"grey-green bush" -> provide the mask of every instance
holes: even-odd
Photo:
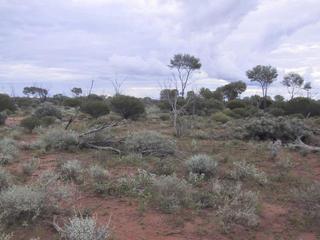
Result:
[[[191,198],[191,188],[189,184],[183,179],[179,179],[177,176],[173,175],[174,176],[161,176],[153,181],[152,190],[152,198],[153,204],[157,207],[162,211],[166,213],[171,213],[176,211],[184,207],[189,205]]]
[[[186,165],[189,171],[190,172],[195,174],[199,174],[199,175],[203,174],[207,177],[209,177],[214,176],[217,171],[218,162],[211,157],[205,154],[199,154],[193,156],[186,161]]]
[[[11,174],[6,170],[4,168],[0,168],[0,191],[1,191],[9,187],[12,183],[13,178]]]
[[[60,168],[61,177],[65,180],[74,180],[78,181],[82,180],[83,169],[80,162],[77,160],[68,160],[68,161],[62,164]]]
[[[168,138],[157,132],[153,131],[140,131],[142,132],[137,132],[132,134],[126,138],[125,142],[125,146],[128,151],[140,153],[144,155],[153,155],[161,157],[169,155],[175,153],[176,145],[174,141]]]
[[[89,217],[75,216],[68,221],[60,231],[60,235],[64,238],[62,239],[71,240],[105,240],[109,239],[110,235],[110,230],[105,226],[98,226],[96,219],[92,217]]]
[[[4,112],[0,112],[0,125],[4,125],[7,118],[7,114]]]
[[[57,128],[52,128],[54,129],[49,129],[47,132],[40,136],[38,143],[38,145],[46,150],[56,149],[59,150],[68,150],[77,147],[79,142],[78,141],[78,134],[72,131],[68,131],[63,129]]]
[[[39,118],[38,119],[48,116],[57,117],[55,118],[61,119],[62,117],[62,115],[61,111],[52,105],[48,103],[46,103],[37,108],[36,111],[34,113],[35,117]]]
[[[0,140],[0,164],[6,164],[15,161],[19,154],[19,149],[18,149],[16,141],[15,141],[12,139],[6,138],[2,138],[4,139]]]

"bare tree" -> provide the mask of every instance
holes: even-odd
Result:
[[[290,93],[290,98],[293,99],[295,95],[297,90],[300,89],[304,82],[304,81],[303,77],[296,73],[292,72],[291,72],[287,74],[286,74],[283,79],[282,82],[283,85],[287,87],[288,91],[289,95]]]
[[[195,57],[188,54],[176,54],[170,61],[170,65],[168,66],[172,69],[176,69],[177,71],[177,78],[175,74],[173,77],[178,79],[174,81],[178,82],[179,80],[180,85],[179,94],[180,94],[182,98],[184,98],[186,87],[188,86],[190,78],[191,78],[193,71],[200,69],[201,67],[200,59]]]
[[[193,97],[188,97],[187,99],[183,99],[183,98],[179,96],[178,79],[174,78],[164,83],[164,84],[163,88],[160,93],[160,99],[167,101],[170,106],[172,117],[173,126],[175,131],[176,136],[180,138],[181,134],[179,123],[181,124],[179,120],[179,119],[184,112],[185,109],[191,101]]]
[[[123,83],[124,85],[125,79],[123,79],[119,81],[117,77],[115,79],[111,80],[112,84],[114,89],[115,95],[120,95],[122,91],[122,88],[121,90]]]

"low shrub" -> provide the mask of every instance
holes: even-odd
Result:
[[[218,112],[211,115],[212,120],[213,120],[220,123],[225,123],[229,121],[230,119],[231,121],[231,118],[222,112]]]
[[[153,131],[140,131],[142,132],[137,132],[132,134],[126,138],[125,142],[125,146],[128,151],[130,151],[140,153],[144,155],[153,155],[157,156],[162,157],[172,154],[174,154],[176,147],[176,145],[174,141],[167,138],[161,134],[157,132]]]
[[[252,227],[259,225],[259,219],[257,214],[258,204],[258,196],[255,192],[249,191],[245,191],[241,189],[241,185],[237,185],[234,189],[232,197],[226,198],[224,204],[218,208],[218,216],[220,217],[222,226],[225,231],[228,231],[233,224],[240,224],[245,226]]]
[[[9,95],[4,94],[0,94],[0,112],[5,111],[3,110],[7,110],[14,111],[16,109],[15,105],[13,101],[10,97]]]
[[[278,118],[264,116],[260,118],[252,118],[248,120],[244,127],[246,131],[246,138],[252,139],[263,140],[280,140],[284,142],[293,141],[300,137],[307,137],[311,133],[304,124],[302,120],[294,118],[276,117]]]
[[[303,210],[306,217],[311,220],[310,222],[316,225],[317,227],[320,222],[320,183],[318,182],[314,182],[310,184],[305,184],[300,187],[293,190],[293,195],[294,199],[299,205],[302,210]]]
[[[200,175],[203,174],[207,177],[209,177],[214,176],[217,171],[218,162],[213,159],[209,156],[205,154],[200,154],[192,156],[190,159],[189,158],[186,162],[186,165],[189,171],[189,172]]]
[[[232,100],[228,102],[227,102],[226,106],[230,109],[232,110],[233,109],[240,108],[244,108],[248,105],[242,100],[238,99],[233,99],[235,100]]]
[[[95,218],[91,217],[74,216],[73,218],[69,219],[69,220],[64,226],[61,230],[59,226],[60,231],[61,232],[59,232],[62,238],[68,240],[108,240],[111,234],[109,229],[105,226],[98,226],[97,222]]]
[[[97,165],[93,165],[95,166],[91,166],[89,170],[89,174],[91,177],[95,182],[102,182],[108,178],[109,174],[109,172],[101,167]]]
[[[7,114],[4,112],[0,112],[0,125],[4,125],[7,118]]]
[[[56,118],[52,116],[46,116],[42,118],[41,117],[40,122],[41,126],[47,127],[52,125],[56,122]]]
[[[190,185],[183,179],[180,179],[174,175],[172,176],[161,176],[154,180],[152,187],[152,203],[156,206],[162,211],[166,213],[171,213],[176,211],[184,207],[189,205],[191,199],[190,195],[191,191]]]
[[[19,154],[19,149],[18,149],[16,141],[13,140],[8,138],[2,138],[4,139],[0,140],[0,164],[6,164],[15,161]]]
[[[116,95],[110,101],[112,108],[113,111],[119,114],[124,118],[126,119],[130,118],[131,119],[135,119],[137,118],[144,113],[145,113],[145,107],[143,103],[137,98],[129,96],[121,95]]]
[[[251,179],[258,182],[260,184],[266,184],[268,181],[266,174],[263,172],[258,170],[255,166],[244,161],[238,161],[233,163],[233,169],[230,174],[231,177],[236,180]]]
[[[31,116],[29,117],[27,117],[21,120],[23,121],[20,122],[20,126],[27,130],[27,131],[32,132],[32,130],[39,126],[40,126],[40,121],[37,117]]]
[[[81,104],[81,100],[78,98],[66,98],[65,100],[64,98],[63,104],[64,106],[73,107],[79,107]]]
[[[0,191],[2,191],[7,188],[12,184],[12,180],[13,178],[11,174],[6,170],[4,168],[0,168]]]
[[[86,100],[81,104],[80,109],[81,111],[90,115],[95,118],[97,118],[101,116],[109,114],[110,110],[108,105],[106,102],[99,100]]]
[[[51,104],[47,103],[44,104],[35,110],[37,111],[34,112],[34,116],[39,119],[48,116],[55,117],[59,119],[63,118],[62,117],[62,114],[60,110],[59,110]]]
[[[78,146],[78,136],[75,132],[57,128],[52,128],[54,129],[49,129],[47,132],[40,136],[38,143],[39,146],[44,149],[47,150],[55,149],[60,150],[69,150]]]
[[[62,199],[66,199],[70,194],[70,190],[61,185],[56,183],[57,176],[51,173],[47,172],[42,175],[39,178],[33,185],[29,186],[20,186],[14,185],[0,192],[0,224],[3,225],[10,224],[23,223],[33,221],[39,217],[49,213],[58,207],[58,202]]]
[[[39,164],[39,159],[35,158],[32,158],[32,159],[22,164],[22,171],[24,174],[29,176],[32,175],[33,172],[38,168]]]
[[[70,180],[81,181],[83,176],[83,169],[80,162],[77,160],[68,160],[67,162],[63,163],[60,167],[60,176],[65,180]]]

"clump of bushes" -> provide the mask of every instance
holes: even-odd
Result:
[[[4,125],[7,118],[7,114],[4,112],[0,112],[0,125]]]
[[[232,100],[228,102],[227,102],[226,106],[230,109],[243,108],[244,108],[248,105],[242,100],[238,99],[233,99],[235,100]]]
[[[302,120],[294,118],[276,117],[278,118],[264,116],[260,118],[252,118],[244,125],[246,131],[245,136],[250,139],[265,140],[280,140],[284,142],[294,141],[299,137],[307,137],[310,133],[304,124]]]
[[[68,160],[67,162],[63,163],[60,167],[60,173],[61,177],[65,180],[70,180],[81,181],[82,179],[83,169],[80,162],[77,160]]]
[[[90,100],[88,99],[81,104],[80,109],[81,111],[90,115],[95,118],[97,118],[101,116],[109,114],[110,110],[108,105],[105,101],[99,100]]]
[[[79,107],[81,104],[81,100],[78,98],[66,98],[65,100],[64,98],[63,104],[64,106],[73,107]]]
[[[217,112],[211,115],[212,120],[213,120],[220,123],[225,123],[229,121],[230,119],[231,121],[231,118],[222,112]]]
[[[152,203],[156,206],[162,211],[166,213],[171,213],[176,211],[190,204],[191,196],[191,190],[190,186],[184,179],[180,179],[174,175],[172,176],[161,176],[154,180],[152,187]]]
[[[129,96],[121,95],[116,95],[110,100],[111,106],[113,111],[119,114],[124,118],[126,119],[130,118],[131,119],[135,119],[144,113],[145,113],[145,107],[143,103],[137,98]]]
[[[18,149],[16,141],[15,141],[12,139],[6,138],[2,138],[4,139],[0,140],[0,164],[5,164],[13,162],[18,156],[19,154],[19,149]]]
[[[237,161],[233,163],[233,168],[230,174],[231,177],[236,180],[251,179],[261,184],[266,184],[268,181],[266,174],[263,172],[258,170],[255,166],[244,161]]]
[[[319,182],[315,182],[310,184],[306,184],[298,188],[293,190],[293,193],[294,199],[299,205],[304,212],[305,216],[307,216],[312,222],[316,224],[317,227],[320,222],[320,184]]]
[[[14,111],[16,109],[15,105],[13,101],[10,97],[11,96],[9,96],[5,94],[0,94],[0,112],[5,111],[3,110],[7,110]]]
[[[157,156],[162,157],[172,154],[174,154],[176,146],[175,142],[174,141],[167,138],[161,134],[157,132],[153,131],[140,131],[142,132],[137,132],[132,134],[126,138],[125,142],[125,146],[128,151],[140,153],[144,155],[153,155]]]
[[[186,162],[186,165],[189,171],[189,172],[200,175],[203,174],[207,177],[209,177],[214,176],[217,170],[218,162],[213,159],[209,156],[205,154],[200,154],[192,156],[190,159],[189,158]]]
[[[318,101],[308,98],[301,97],[297,97],[289,101],[285,104],[284,108],[287,114],[301,114],[306,117],[307,116],[319,116],[320,114],[320,104]]]
[[[46,172],[39,177],[38,181],[31,185],[23,186],[13,185],[8,188],[4,189],[0,194],[0,224],[2,225],[11,224],[15,224],[19,222],[23,223],[33,221],[39,217],[49,213],[54,210],[58,207],[58,202],[62,199],[64,199],[70,196],[70,190],[61,185],[57,183],[57,176],[50,172]]]
[[[38,118],[34,116],[29,116],[31,117],[27,117],[21,120],[23,121],[20,122],[20,126],[27,130],[27,131],[32,132],[36,127],[40,126],[40,122],[39,118]]]
[[[3,168],[0,168],[0,191],[2,191],[7,188],[12,184],[12,175],[7,171]]]
[[[78,134],[72,131],[67,131],[63,129],[55,128],[51,129],[50,128],[47,132],[40,136],[38,143],[39,146],[47,151],[52,149],[63,150],[69,150],[78,146]]]
[[[73,218],[69,219],[68,223],[66,223],[62,229],[58,228],[60,229],[60,234],[63,239],[70,240],[108,240],[111,234],[109,229],[105,226],[98,226],[96,219],[92,217],[74,216]]]
[[[40,125],[46,127],[47,127],[54,124],[56,122],[56,118],[51,116],[46,116],[40,119]]]
[[[44,104],[35,110],[37,111],[34,112],[34,116],[39,119],[45,117],[49,116],[59,118],[57,119],[61,119],[62,118],[62,114],[60,110],[53,106],[53,105],[47,103],[45,104]]]
[[[257,213],[258,205],[258,196],[255,192],[242,190],[241,185],[236,185],[233,189],[232,196],[226,197],[223,205],[219,207],[218,212],[218,216],[220,217],[222,226],[225,231],[228,231],[233,224],[235,223],[250,227],[258,226],[259,220]]]

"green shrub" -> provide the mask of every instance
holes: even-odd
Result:
[[[12,184],[12,180],[13,178],[11,174],[6,170],[4,168],[0,168],[0,191],[2,191],[7,188]]]
[[[285,111],[281,108],[271,107],[273,108],[269,108],[268,111],[268,113],[276,117],[285,115]]]
[[[52,125],[56,122],[56,118],[51,116],[44,116],[46,117],[42,117],[40,120],[41,127],[42,126],[47,127]]]
[[[7,114],[4,112],[0,112],[0,125],[4,125],[7,118]]]
[[[72,107],[79,107],[81,104],[81,100],[78,98],[67,98],[63,101],[63,105],[65,106]]]
[[[291,118],[280,117],[274,118],[276,117],[262,117],[260,118],[252,118],[248,120],[244,127],[246,131],[246,137],[251,139],[266,140],[270,139],[273,140],[280,140],[284,142],[293,141],[300,137],[305,137],[310,135],[310,131],[309,131],[301,120],[295,118],[291,119]]]
[[[229,121],[230,119],[231,121],[231,118],[222,112],[218,112],[211,115],[212,120],[213,120],[220,123],[225,123]]]
[[[11,96],[9,96],[5,94],[0,94],[0,112],[5,111],[3,110],[7,110],[14,111],[16,108],[14,103],[10,97]]]
[[[228,101],[226,105],[228,108],[232,110],[233,109],[240,108],[244,108],[248,105],[242,100],[238,99],[233,99],[235,100]]]
[[[2,138],[4,139],[0,140],[0,164],[6,164],[15,161],[19,154],[19,148],[18,150],[16,141],[13,140],[8,138]]]
[[[74,216],[73,218],[69,219],[69,220],[60,231],[60,234],[63,239],[70,240],[105,240],[109,239],[110,235],[110,230],[105,226],[98,226],[97,222],[95,218],[91,217]]]
[[[161,176],[154,180],[152,187],[152,203],[156,206],[162,211],[166,213],[171,213],[176,211],[186,206],[190,203],[190,186],[185,180],[177,178],[174,174],[173,176]]]
[[[170,120],[170,114],[166,113],[162,113],[161,115],[160,113],[160,118],[162,121],[166,121]]]
[[[89,170],[89,174],[91,177],[95,182],[102,182],[108,178],[109,174],[109,172],[101,167],[97,165],[93,165],[95,166],[91,166]]]
[[[23,121],[20,122],[20,126],[24,128],[30,132],[32,132],[32,130],[39,126],[40,126],[40,121],[37,117],[31,116],[29,117],[27,117],[21,120]]]
[[[161,134],[157,132],[153,131],[140,131],[142,132],[137,132],[132,134],[126,138],[125,142],[125,146],[128,151],[130,151],[140,153],[144,155],[153,155],[162,157],[167,155],[174,154],[176,146],[175,142],[167,138]]]
[[[143,103],[137,98],[129,96],[121,95],[116,95],[110,101],[112,108],[113,111],[121,115],[123,118],[128,119],[128,118],[135,119],[144,113],[145,113],[145,107]]]
[[[59,150],[69,150],[78,146],[78,136],[75,132],[57,128],[52,128],[54,129],[50,129],[45,133],[39,137],[38,145],[42,148],[46,150],[56,149]]]
[[[233,169],[230,174],[232,178],[236,180],[251,179],[261,184],[266,184],[268,181],[266,174],[263,172],[258,170],[255,166],[244,161],[238,161],[233,163]]]
[[[110,110],[108,105],[106,102],[99,100],[86,100],[81,104],[80,109],[81,111],[90,115],[95,118],[97,118],[101,116],[109,114]]]
[[[52,105],[48,103],[44,104],[35,110],[37,111],[34,112],[34,116],[39,119],[48,116],[55,117],[59,119],[63,118],[62,117],[62,114],[60,110],[57,109],[57,108]]]
[[[288,101],[285,105],[285,110],[287,114],[301,114],[306,117],[307,116],[319,116],[320,114],[320,104],[319,102],[309,98],[299,97],[298,97]]]
[[[214,176],[217,170],[218,162],[213,159],[209,156],[204,154],[199,154],[193,156],[189,159],[186,161],[186,165],[189,171],[189,172],[200,175],[203,174],[208,177]]]

